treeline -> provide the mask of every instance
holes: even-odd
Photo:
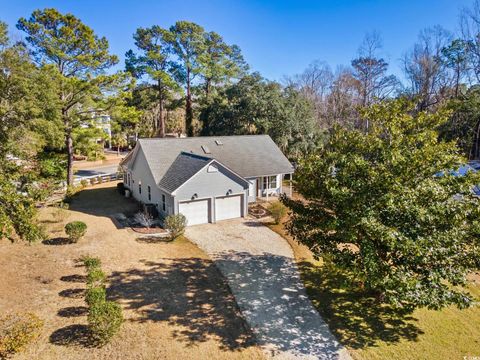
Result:
[[[476,159],[480,158],[480,94],[479,90],[480,76],[480,1],[475,1],[471,8],[463,9],[459,18],[459,32],[453,33],[439,26],[422,30],[412,47],[406,50],[399,61],[403,75],[403,80],[389,73],[389,64],[382,54],[382,40],[378,33],[367,34],[350,66],[339,66],[335,71],[325,62],[317,61],[312,63],[303,73],[287,78],[286,84],[295,88],[313,104],[317,123],[322,130],[326,131],[336,124],[349,127],[368,129],[368,122],[359,115],[362,108],[393,98],[403,98],[413,103],[416,111],[435,112],[442,108],[448,108],[451,113],[449,120],[440,127],[440,137],[445,140],[456,140],[467,158]]]
[[[269,134],[290,159],[296,160],[318,149],[328,137],[333,124],[368,131],[368,120],[363,118],[361,109],[376,103],[404,97],[415,104],[415,111],[434,112],[446,106],[452,114],[439,130],[441,138],[457,140],[465,155],[471,158],[479,157],[480,138],[480,37],[480,6],[476,1],[473,7],[461,13],[461,33],[453,34],[438,27],[421,31],[418,41],[403,57],[404,81],[389,73],[389,63],[382,57],[381,38],[377,33],[368,34],[349,66],[340,66],[334,71],[325,63],[316,61],[301,74],[288,77],[282,82],[269,81],[250,69],[238,46],[228,43],[218,34],[192,22],[179,21],[166,28],[157,25],[137,29],[133,36],[135,46],[127,52],[122,70],[112,71],[119,63],[118,57],[110,53],[108,40],[97,35],[93,30],[72,14],[63,14],[54,9],[35,10],[28,18],[21,18],[15,26],[25,35],[20,42],[9,39],[7,25],[0,22],[0,178],[0,238],[18,234],[24,237],[37,238],[41,234],[28,220],[34,218],[33,204],[46,197],[60,180],[66,180],[69,185],[73,182],[73,161],[76,155],[85,155],[94,158],[102,154],[105,134],[96,120],[105,115],[112,128],[111,142],[114,147],[126,149],[139,137],[165,136],[170,133],[191,136],[247,134]]]

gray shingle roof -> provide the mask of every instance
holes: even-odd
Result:
[[[200,164],[199,160],[193,161],[182,156],[175,168],[170,169],[182,152],[198,155],[201,157],[215,159],[239,175],[245,178],[278,174],[293,173],[292,165],[268,135],[245,135],[243,136],[217,136],[182,138],[151,138],[139,139],[138,143],[145,155],[155,180],[159,185],[167,174],[169,179],[179,175],[175,175],[180,169],[180,164],[185,160],[193,168]],[[205,153],[201,146],[208,148],[209,154]]]
[[[183,152],[181,152],[176,158],[158,184],[167,191],[172,192],[182,185],[185,182],[189,179],[210,162],[212,161],[212,159],[205,157]]]

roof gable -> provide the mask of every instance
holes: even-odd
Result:
[[[183,184],[207,165],[213,161],[212,159],[192,154],[181,152],[176,158],[158,184],[162,188],[171,193]]]
[[[222,136],[179,138],[157,138],[139,139],[138,144],[142,149],[155,180],[159,186],[169,171],[168,179],[174,178],[174,169],[170,170],[181,153],[193,155],[206,159],[214,159],[235,173],[244,178],[293,172],[293,167],[271,138],[267,135],[247,135],[243,136]],[[193,159],[188,159],[189,164],[194,163]],[[183,156],[178,161],[187,161]],[[174,168],[180,169],[179,163]],[[208,149],[208,154],[205,153],[204,148]]]

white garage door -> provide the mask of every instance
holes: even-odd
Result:
[[[217,221],[221,220],[241,217],[242,210],[242,206],[241,195],[234,195],[236,196],[220,197],[215,199],[215,213]]]
[[[183,202],[179,203],[179,213],[183,214],[187,219],[187,224],[188,226],[192,225],[208,223],[209,221],[209,200],[199,200],[193,201]]]

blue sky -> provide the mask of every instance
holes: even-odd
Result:
[[[166,28],[178,20],[187,20],[195,22],[222,35],[227,42],[239,45],[252,69],[273,80],[281,80],[284,76],[301,72],[315,59],[327,61],[334,69],[337,65],[350,63],[365,33],[376,30],[382,35],[384,44],[384,56],[390,63],[392,73],[400,74],[399,58],[414,42],[421,29],[439,24],[451,31],[456,31],[460,9],[471,4],[473,0],[320,0],[315,1],[273,0],[264,1],[242,0],[205,1],[197,0],[135,0],[78,0],[49,1],[37,0],[0,0],[0,19],[7,22],[13,35],[18,38],[20,32],[13,27],[20,16],[28,17],[35,8],[54,7],[63,12],[71,12],[80,18],[100,35],[108,38],[112,52],[120,56],[123,67],[123,54],[133,46],[132,35],[137,27],[146,27],[157,24]]]

